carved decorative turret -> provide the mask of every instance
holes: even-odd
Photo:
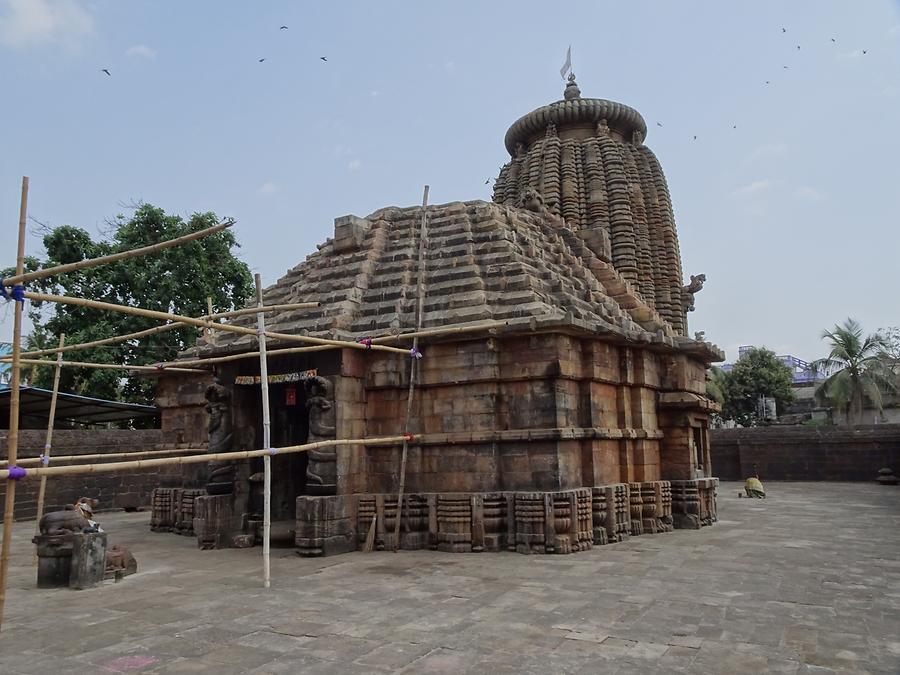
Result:
[[[657,158],[644,143],[648,127],[639,112],[625,105],[603,99],[583,98],[573,75],[569,76],[563,100],[539,108],[517,120],[508,131],[504,142],[512,159],[503,167],[494,185],[494,202],[518,207],[529,190],[538,192],[548,213],[564,219],[566,227],[580,236],[599,259],[610,261],[618,272],[678,334],[685,334],[684,300],[681,262],[672,207],[666,180]]]

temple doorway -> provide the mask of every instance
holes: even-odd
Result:
[[[272,540],[274,545],[281,530],[285,530],[284,537],[289,538],[288,532],[293,530],[296,513],[296,497],[307,494],[307,483],[306,474],[308,462],[307,452],[272,456],[271,518],[273,525]],[[269,383],[271,434],[271,445],[275,448],[304,444],[307,440],[309,424],[305,392],[302,382],[296,383]],[[263,509],[263,484],[258,478],[252,482],[250,512],[261,516]],[[263,458],[254,458],[251,462],[251,475],[261,478],[263,470]],[[262,439],[262,423],[260,418],[257,423],[257,438]],[[261,391],[257,388],[258,410],[261,410]],[[285,527],[275,526],[280,520]],[[293,545],[292,539],[288,544]]]

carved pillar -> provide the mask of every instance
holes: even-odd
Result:
[[[334,388],[332,382],[325,377],[317,376],[306,381],[307,406],[309,413],[308,443],[336,439],[336,429],[334,399]],[[336,447],[330,446],[308,451],[309,462],[307,468],[307,492],[312,495],[336,495],[337,463]]]
[[[212,454],[232,451],[233,441],[231,399],[231,392],[219,382],[215,382],[207,388],[205,395],[207,402],[206,408],[209,418],[208,424],[209,436],[208,453]],[[206,489],[208,494],[213,495],[233,494],[234,488],[235,465],[231,462],[216,461],[210,461],[208,465],[209,473]]]

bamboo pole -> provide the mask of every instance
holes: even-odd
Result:
[[[207,296],[207,304],[208,316],[213,314],[213,305],[211,296]],[[205,331],[204,332],[205,338],[207,342],[211,342],[211,337],[213,334],[209,328],[206,328],[201,330]]]
[[[263,448],[268,449],[271,444],[271,434],[267,361],[266,350],[265,317],[264,312],[260,311],[257,315],[261,389],[263,432]],[[271,456],[267,454],[263,457],[264,469],[264,502],[263,525],[263,550],[264,588],[270,588],[270,541],[271,519]],[[258,308],[263,306],[263,298],[260,274],[255,274],[255,281]]]
[[[424,337],[437,337],[450,334],[459,334],[494,330],[509,325],[508,321],[499,320],[468,326],[459,326],[390,335],[372,339],[373,344],[403,339],[412,339]],[[259,351],[254,351],[225,356],[171,361],[160,364],[164,367],[175,366],[186,366],[211,365],[259,357]],[[326,350],[332,348],[328,346],[312,346],[308,347],[287,348],[268,350],[268,356],[277,356]]]
[[[14,306],[13,358],[11,367],[9,432],[7,442],[9,467],[16,467],[18,444],[20,392],[20,363],[22,320],[24,301],[15,300]],[[2,553],[0,553],[0,631],[2,626],[6,595],[11,541],[14,514],[16,479],[9,479],[9,470],[5,470],[7,480],[5,500],[4,523],[2,537]],[[29,185],[29,177],[23,176],[22,181],[16,267],[16,275],[22,275],[24,269],[25,241],[25,229],[27,217],[27,204]]]
[[[139,470],[171,465],[182,465],[202,463],[210,461],[236,461],[275,454],[280,455],[304,452],[315,449],[345,445],[360,445],[367,446],[400,444],[407,437],[401,436],[351,439],[326,440],[298,445],[276,448],[206,454],[105,463],[28,469],[23,479],[30,479],[46,476],[109,473],[128,470]],[[0,480],[8,478],[9,469],[0,469]],[[409,440],[414,440],[418,437],[413,435]]]
[[[215,234],[234,225],[235,220],[229,219],[220,224],[173,239],[147,246],[104,256],[37,270],[27,273],[18,270],[15,276],[3,280],[4,285],[9,286],[16,284],[23,284],[33,280],[89,268],[118,261],[147,255]]]
[[[51,348],[27,352],[23,352],[21,356],[26,357],[37,357],[62,352],[66,352],[87,349],[141,338],[185,327],[180,321],[144,330],[83,343],[72,344],[61,348]],[[206,321],[224,318],[232,318],[258,312],[258,308],[253,307],[208,314],[198,318]],[[270,305],[264,308],[265,312],[284,311],[299,309],[317,308],[320,303],[314,302],[306,303],[293,303]],[[0,357],[0,360],[7,360],[11,357]]]
[[[260,353],[258,350],[225,356],[218,357],[200,358],[188,360],[179,360],[161,363],[164,368],[169,368],[169,366],[195,366],[212,365],[246,359],[258,358]],[[278,356],[291,354],[324,351],[336,348],[329,345],[318,345],[316,346],[296,347],[271,350],[267,350],[267,356]]]
[[[149,450],[124,452],[110,453],[94,453],[90,454],[55,456],[53,459],[54,463],[74,461],[75,460],[86,460],[120,458],[125,458],[139,456],[168,455],[183,454],[193,452],[202,452],[203,448],[170,448],[172,449]],[[21,458],[17,460],[17,466],[23,466],[41,464],[43,463],[41,457],[34,457],[30,458]],[[7,460],[3,459],[0,463],[7,464]]]
[[[411,332],[394,335],[377,337],[372,339],[373,344],[383,344],[393,340],[438,337],[454,334],[460,334],[474,332],[478,332],[484,330],[495,330],[509,325],[509,321],[501,320],[495,320],[472,325],[451,326],[424,330],[418,330]]]
[[[209,327],[216,330],[247,335],[257,335],[254,329],[228,324],[211,323],[200,319],[142,308],[103,302],[70,296],[61,296],[25,291],[25,297],[34,301],[44,301],[81,306],[168,321],[176,321],[200,327]],[[369,349],[398,353],[409,354],[409,350],[381,345],[368,346],[361,343],[266,331],[266,338],[320,345],[327,345],[338,348]]]
[[[37,359],[20,359],[20,363],[43,366],[58,365],[65,367],[78,367],[98,369],[135,371],[152,371],[159,372],[164,370],[170,372],[205,373],[208,371],[197,369],[174,367],[167,367],[163,364],[153,365],[126,365],[99,363],[76,361],[61,361],[62,354],[59,354],[57,360]]]
[[[400,479],[398,492],[397,513],[395,524],[394,551],[398,551],[400,544],[400,531],[402,516],[409,443],[407,439],[409,433],[417,369],[418,336],[414,336],[413,341],[412,352],[414,356],[410,360],[410,376],[404,430],[404,439],[401,451]],[[422,214],[419,237],[417,288],[417,297],[416,330],[421,331],[424,316],[426,247],[427,237],[427,211],[429,186],[425,184],[423,193]]]
[[[52,443],[52,439],[55,421],[56,406],[58,397],[59,383],[62,366],[62,353],[58,353],[56,363],[48,422],[43,455],[39,459],[44,466],[49,465]],[[41,477],[37,501],[36,528],[35,535],[40,534],[40,522],[43,514],[47,477]],[[61,333],[59,337],[59,348],[63,347],[65,343],[65,334]],[[32,564],[37,566],[38,556],[35,549]]]

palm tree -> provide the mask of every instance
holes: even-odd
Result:
[[[886,354],[886,343],[883,337],[877,333],[864,338],[862,327],[854,320],[849,318],[841,325],[835,325],[833,329],[824,331],[821,337],[830,344],[831,350],[828,356],[811,364],[814,372],[832,373],[817,387],[816,396],[819,401],[827,401],[845,412],[848,423],[855,424],[861,421],[864,404],[867,398],[881,414],[883,407],[882,392],[892,392],[897,390],[896,378],[890,368]]]

